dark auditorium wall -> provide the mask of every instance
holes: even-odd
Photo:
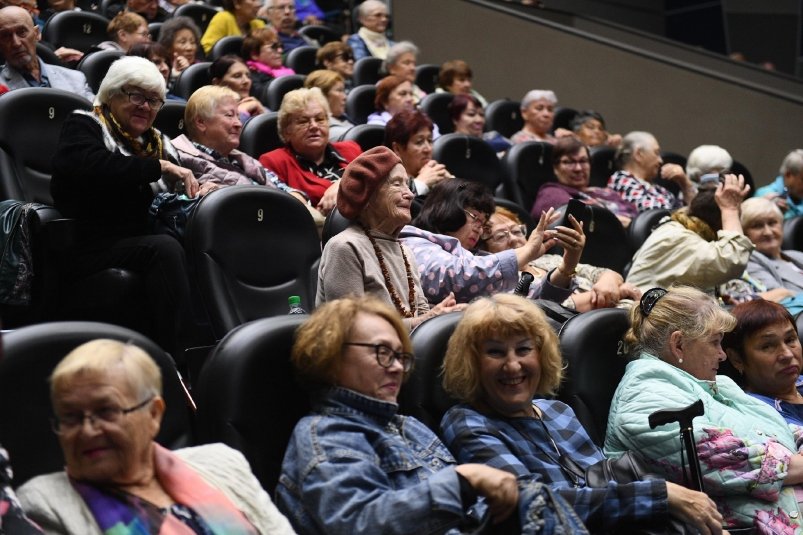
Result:
[[[501,98],[520,99],[527,90],[534,88],[554,89],[563,106],[596,109],[604,115],[611,131],[622,133],[638,129],[650,130],[656,135],[663,149],[686,154],[697,145],[708,143],[721,145],[751,170],[758,185],[763,185],[776,176],[779,164],[789,150],[803,147],[803,95],[751,86],[750,82],[713,76],[616,43],[521,19],[467,0],[394,0],[392,4],[395,38],[411,40],[421,48],[419,63],[440,63],[448,59],[462,58],[469,62],[474,72],[474,87],[490,101]]]

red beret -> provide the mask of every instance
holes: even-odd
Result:
[[[353,160],[346,168],[341,179],[337,197],[337,209],[347,219],[354,220],[366,205],[373,194],[387,177],[395,166],[402,163],[399,157],[387,147],[379,146],[366,151]]]

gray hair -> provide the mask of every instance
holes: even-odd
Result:
[[[384,7],[386,12],[388,11],[387,5],[383,2],[379,0],[366,0],[357,7],[358,13],[358,18],[361,18],[367,15],[367,12],[371,9],[378,7]]]
[[[155,64],[145,58],[133,56],[127,56],[117,60],[112,64],[102,82],[94,101],[94,106],[107,105],[113,96],[122,94],[122,87],[127,84],[158,94],[161,99],[165,98],[166,90],[165,81]]]
[[[768,198],[762,197],[753,197],[743,201],[741,208],[740,221],[743,228],[748,228],[753,221],[759,217],[771,215],[777,217],[778,221],[783,221],[783,214],[778,206]]]
[[[657,142],[655,138],[651,133],[643,131],[634,131],[625,135],[620,146],[616,151],[615,160],[620,168],[631,161],[634,154],[638,149],[645,148],[653,141]]]
[[[545,90],[535,89],[527,92],[522,99],[520,107],[523,112],[531,103],[537,100],[545,100],[549,102],[553,105],[557,105],[558,100],[555,93],[551,90]]]
[[[784,159],[780,168],[780,173],[782,176],[788,174],[799,175],[803,170],[803,149],[797,149],[790,152]]]
[[[686,173],[691,181],[699,182],[701,175],[711,173],[716,173],[729,171],[733,163],[733,159],[726,149],[715,145],[701,145],[692,150],[688,157],[686,168]]]
[[[416,45],[409,41],[401,41],[391,46],[388,50],[386,58],[383,65],[386,71],[390,65],[394,64],[399,60],[401,56],[407,53],[412,53],[417,58],[420,51]]]

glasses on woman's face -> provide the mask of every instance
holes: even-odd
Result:
[[[354,61],[354,57],[352,53],[346,52],[338,54],[334,57],[335,60],[340,59],[341,59],[345,62],[352,61]]]
[[[281,51],[283,47],[283,45],[278,41],[272,43],[263,45],[265,47],[266,47],[275,52]]]
[[[52,418],[52,428],[55,433],[60,435],[74,432],[81,428],[85,420],[89,419],[90,424],[93,428],[104,427],[111,427],[119,425],[123,416],[139,410],[147,406],[155,397],[151,397],[129,408],[113,407],[104,407],[96,410],[68,413]]]
[[[397,351],[386,345],[382,344],[376,344],[357,342],[348,342],[343,345],[350,346],[368,347],[374,349],[377,362],[382,368],[390,368],[396,359],[400,362],[405,373],[409,372],[413,366],[415,358],[412,353]]]
[[[562,158],[559,162],[560,165],[568,168],[572,168],[579,165],[579,166],[584,167],[590,165],[590,160],[587,158],[569,159],[571,158]]]
[[[475,214],[468,210],[464,208],[464,212],[468,218],[468,222],[473,225],[481,228],[482,234],[482,239],[487,239],[490,235],[491,230],[490,226],[487,222],[487,218],[482,218],[481,215]]]
[[[486,240],[495,243],[501,243],[509,241],[512,237],[521,238],[526,236],[526,225],[518,225],[505,230],[500,230],[491,234]]]
[[[157,111],[161,109],[164,104],[164,100],[154,97],[150,98],[141,93],[135,92],[131,92],[121,89],[121,92],[127,96],[130,102],[136,106],[142,106],[147,103],[150,109]]]

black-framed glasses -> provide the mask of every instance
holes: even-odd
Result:
[[[559,162],[560,165],[571,168],[579,165],[583,167],[590,165],[590,160],[587,158],[582,158],[578,159],[561,159]]]
[[[523,225],[517,225],[509,229],[497,231],[488,237],[484,237],[483,239],[497,243],[505,241],[509,241],[512,237],[522,238],[526,236],[526,226],[522,224]]]
[[[162,108],[165,102],[163,99],[157,98],[150,98],[141,93],[125,91],[127,90],[121,88],[121,92],[126,95],[131,103],[137,106],[141,106],[147,103],[150,109],[158,111]]]
[[[469,217],[468,222],[475,225],[479,225],[481,227],[482,235],[482,239],[487,239],[490,235],[490,226],[486,220],[482,220],[479,215],[473,213],[466,209],[463,209],[464,213]]]
[[[335,55],[334,59],[338,59],[339,58],[346,62],[350,61],[354,61],[354,57],[352,53],[346,52],[343,53]]]
[[[353,346],[368,347],[374,349],[377,362],[382,368],[390,368],[395,360],[400,362],[405,373],[409,372],[413,366],[415,358],[412,353],[397,351],[386,345],[382,344],[375,344],[360,342],[347,342],[342,345]]]
[[[668,290],[658,287],[650,289],[643,294],[640,301],[640,309],[643,315],[647,317],[660,299],[668,293]]]
[[[270,44],[263,45],[271,49],[272,51],[276,52],[282,50],[283,46],[281,42],[277,41]]]
[[[83,426],[84,420],[88,418],[91,426],[96,427],[98,424],[103,425],[115,425],[119,423],[123,416],[139,410],[145,407],[156,398],[152,396],[147,399],[129,408],[111,407],[105,407],[92,411],[84,411],[66,414],[52,418],[51,422],[53,431],[57,434],[71,433]]]

